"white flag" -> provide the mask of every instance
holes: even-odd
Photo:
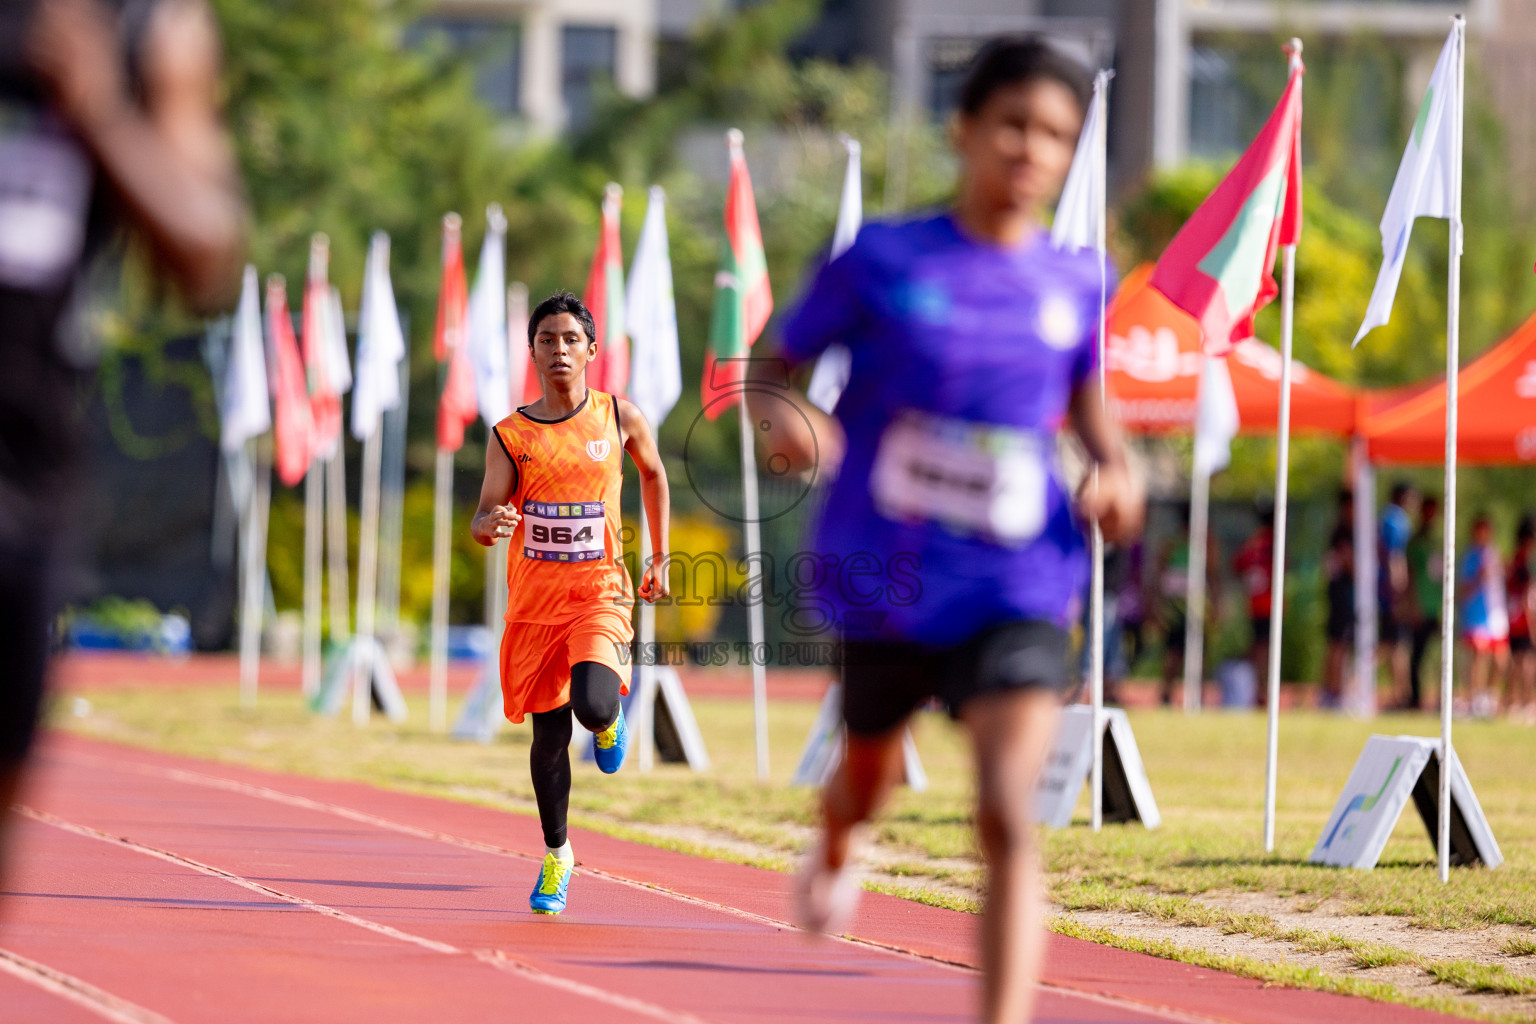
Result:
[[[676,311],[665,212],[665,193],[659,185],[650,187],[647,210],[628,278],[625,300],[625,317],[630,340],[629,396],[655,430],[665,419],[683,392]]]
[[[507,343],[508,365],[508,392],[511,403],[515,408],[523,403],[527,388],[527,374],[533,369],[527,335],[529,312],[529,298],[527,286],[521,282],[514,281],[507,287]]]
[[[1107,129],[1106,100],[1110,71],[1100,70],[1095,77],[1091,101],[1057,208],[1051,231],[1052,246],[1060,250],[1072,252],[1087,248],[1103,253],[1106,246],[1105,210],[1107,193],[1106,152]]]
[[[477,403],[482,419],[490,427],[512,413],[507,354],[505,267],[505,244],[506,220],[499,205],[493,204],[487,210],[487,228],[475,281],[468,301],[468,353],[475,377]]]
[[[1462,99],[1458,94],[1457,53],[1465,23],[1458,19],[1442,49],[1420,107],[1380,224],[1384,260],[1363,322],[1353,344],[1357,345],[1371,329],[1387,324],[1403,268],[1413,220],[1421,216],[1460,219],[1460,209],[1452,209],[1451,184],[1462,155],[1457,151],[1454,124],[1462,108]]]
[[[241,294],[233,328],[220,404],[221,446],[225,452],[237,452],[248,439],[264,434],[272,426],[257,272],[254,266],[246,265]]]
[[[843,140],[848,156],[838,216],[829,253],[829,263],[853,245],[862,224],[861,146],[857,140],[844,136]],[[851,371],[851,354],[845,346],[835,343],[822,354],[813,370],[806,396],[824,412],[831,413],[847,384]]]
[[[1239,414],[1226,357],[1203,356],[1196,415],[1194,451],[1194,470],[1209,475],[1228,466],[1231,457],[1230,446],[1240,427]]]
[[[385,233],[377,232],[372,236],[366,262],[359,318],[356,377],[351,412],[351,431],[358,441],[366,440],[378,431],[384,412],[396,408],[400,401],[398,364],[407,354],[389,271],[390,241]],[[339,297],[332,308],[339,316]]]
[[[347,350],[344,312],[338,287],[331,285],[329,291],[329,304],[323,315],[327,360],[328,378],[333,384],[337,395],[347,393],[354,383]]]

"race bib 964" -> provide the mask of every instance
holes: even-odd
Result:
[[[571,563],[599,560],[605,556],[605,506],[603,501],[591,501],[567,503],[550,503],[527,501],[522,508],[524,557],[540,560]]]
[[[893,423],[883,434],[871,474],[871,492],[880,515],[899,521],[933,521],[960,535],[979,537],[1008,546],[1020,545],[1039,535],[1045,524],[1049,473],[1043,440],[1038,434],[1014,428],[908,413]]]

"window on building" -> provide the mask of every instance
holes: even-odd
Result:
[[[521,76],[521,33],[519,23],[499,19],[455,17],[426,17],[415,23],[406,33],[406,44],[413,47],[441,46],[474,66],[476,96],[491,110],[504,115],[517,114],[521,108],[520,86]]]
[[[561,91],[569,127],[581,128],[590,121],[599,89],[615,80],[617,63],[617,29],[610,26],[566,25],[562,29]]]
[[[957,37],[936,37],[929,40],[927,48],[928,94],[929,111],[935,121],[943,122],[958,109],[961,90],[970,64],[981,44],[982,39]]]
[[[1195,46],[1189,51],[1189,152],[1192,157],[1219,158],[1243,149],[1249,140],[1243,137],[1243,94],[1239,88],[1235,71],[1236,57],[1229,51],[1212,47]]]

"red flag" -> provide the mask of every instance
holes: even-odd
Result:
[[[1300,184],[1301,64],[1294,59],[1290,80],[1276,108],[1251,146],[1175,237],[1155,266],[1151,284],[1201,323],[1207,355],[1225,356],[1239,342],[1253,336],[1254,314],[1279,293],[1272,274],[1278,245],[1295,243],[1300,231]]]
[[[774,306],[757,213],[740,132],[732,128],[727,134],[730,151],[730,177],[724,215],[726,233],[720,268],[716,276],[715,301],[702,384],[702,399],[706,416],[712,420],[739,399],[748,351],[765,327]],[[716,366],[720,360],[730,360],[723,366]]]
[[[602,224],[599,242],[590,266],[582,300],[592,314],[598,346],[597,358],[586,369],[586,382],[589,388],[621,395],[626,392],[629,361],[628,341],[624,321],[624,291],[620,231],[621,189],[616,183],[606,186],[602,207]]]
[[[467,285],[461,245],[461,222],[457,214],[448,214],[443,221],[443,245],[442,272],[433,349],[439,362],[447,363],[437,414],[437,445],[440,450],[457,451],[463,444],[465,428],[478,417],[474,375],[467,356]]]
[[[274,432],[276,448],[276,469],[283,484],[292,488],[306,476],[314,451],[314,432],[312,410],[305,380],[304,366],[294,334],[287,304],[285,280],[279,275],[271,275],[267,283],[267,329],[274,412]]]
[[[302,351],[308,379],[308,389],[312,411],[315,453],[324,457],[335,451],[341,439],[342,427],[341,399],[330,369],[331,354],[325,332],[330,299],[328,276],[328,241],[325,235],[317,234],[312,238],[309,264],[303,296],[302,319]]]

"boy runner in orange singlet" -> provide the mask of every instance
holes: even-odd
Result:
[[[623,452],[627,451],[638,467],[654,557],[644,569],[638,594],[648,602],[667,595],[669,493],[666,475],[649,425],[634,404],[585,386],[585,367],[598,354],[592,315],[576,296],[562,292],[540,303],[529,320],[529,351],[542,383],[543,397],[496,424],[487,448],[485,478],[471,530],[476,541],[489,547],[502,538],[514,538],[508,564],[509,600],[501,652],[501,678],[506,718],[516,723],[533,716],[530,768],[547,852],[529,903],[534,913],[557,914],[565,908],[574,858],[566,833],[570,772],[571,715],[596,736],[596,761],[603,773],[615,773],[623,763],[628,737],[619,697],[628,692],[633,591],[622,560],[620,506]]]

